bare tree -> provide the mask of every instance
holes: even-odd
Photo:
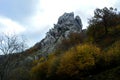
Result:
[[[6,78],[8,75],[9,67],[11,63],[10,62],[11,58],[12,59],[13,54],[23,52],[24,51],[26,47],[25,40],[23,38],[16,35],[6,35],[4,34],[0,36],[0,52],[3,58],[4,59],[0,59],[2,60],[0,63],[0,80],[6,80]]]

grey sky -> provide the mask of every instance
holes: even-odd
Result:
[[[107,7],[116,7],[119,11],[120,7],[119,5],[120,1],[118,0],[0,0],[0,33],[4,32],[5,33],[10,33],[15,32],[16,34],[20,34],[26,36],[28,43],[30,46],[35,44],[35,43],[39,41],[43,38],[44,38],[45,34],[49,29],[53,27],[53,24],[57,23],[57,21],[58,17],[62,15],[65,12],[74,12],[76,16],[77,15],[79,15],[81,17],[83,25],[83,28],[86,28],[87,24],[87,19],[93,16],[93,11],[97,8],[102,8],[106,6]]]

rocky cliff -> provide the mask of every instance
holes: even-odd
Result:
[[[39,42],[34,46],[39,46],[40,50],[39,53],[43,53],[46,54],[50,53],[55,50],[57,46],[61,41],[62,39],[67,38],[69,37],[67,36],[71,33],[75,32],[80,33],[82,30],[82,24],[81,20],[79,16],[74,16],[74,13],[72,12],[70,13],[65,13],[61,16],[59,18],[57,24],[54,24],[54,28],[49,30],[50,31],[46,33],[46,37],[40,42]]]

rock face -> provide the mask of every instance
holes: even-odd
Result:
[[[67,36],[71,33],[76,32],[78,33],[82,31],[82,24],[81,20],[79,16],[74,17],[74,13],[72,12],[70,13],[65,13],[61,16],[59,18],[57,24],[54,24],[54,28],[49,30],[49,32],[47,32],[46,37],[40,42],[35,45],[36,46],[42,46],[40,48],[40,52],[38,53],[42,53],[47,54],[52,52],[56,49],[57,45],[61,42],[62,39],[67,38],[69,37]]]

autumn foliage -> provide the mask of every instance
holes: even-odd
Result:
[[[32,74],[35,75],[35,79],[33,75],[33,78],[36,80],[41,79],[43,80],[43,76],[45,80],[45,78],[46,78],[50,79],[57,78],[60,77],[60,79],[65,79],[75,76],[77,79],[77,76],[82,76],[87,75],[89,74],[85,72],[88,71],[88,72],[92,70],[95,66],[95,64],[96,64],[98,60],[100,55],[101,55],[100,50],[100,49],[95,46],[86,44],[82,45],[77,45],[77,46],[70,49],[59,57],[57,56],[52,56],[52,58],[50,58],[46,61],[37,65],[36,66],[32,68]],[[56,78],[56,75],[57,76],[59,77]],[[40,76],[37,76],[38,75]]]
[[[85,80],[85,78],[91,75],[95,75],[105,70],[110,69],[116,66],[120,65],[120,22],[120,14],[116,13],[116,10],[112,8],[109,9],[105,7],[106,8],[101,9],[97,9],[96,8],[94,17],[91,19],[86,33],[72,33],[70,34],[68,39],[66,39],[62,40],[62,43],[57,47],[59,47],[55,52],[50,54],[46,59],[42,58],[33,62],[34,66],[32,68],[30,72],[31,76],[31,80]],[[106,11],[110,13],[106,15]]]

